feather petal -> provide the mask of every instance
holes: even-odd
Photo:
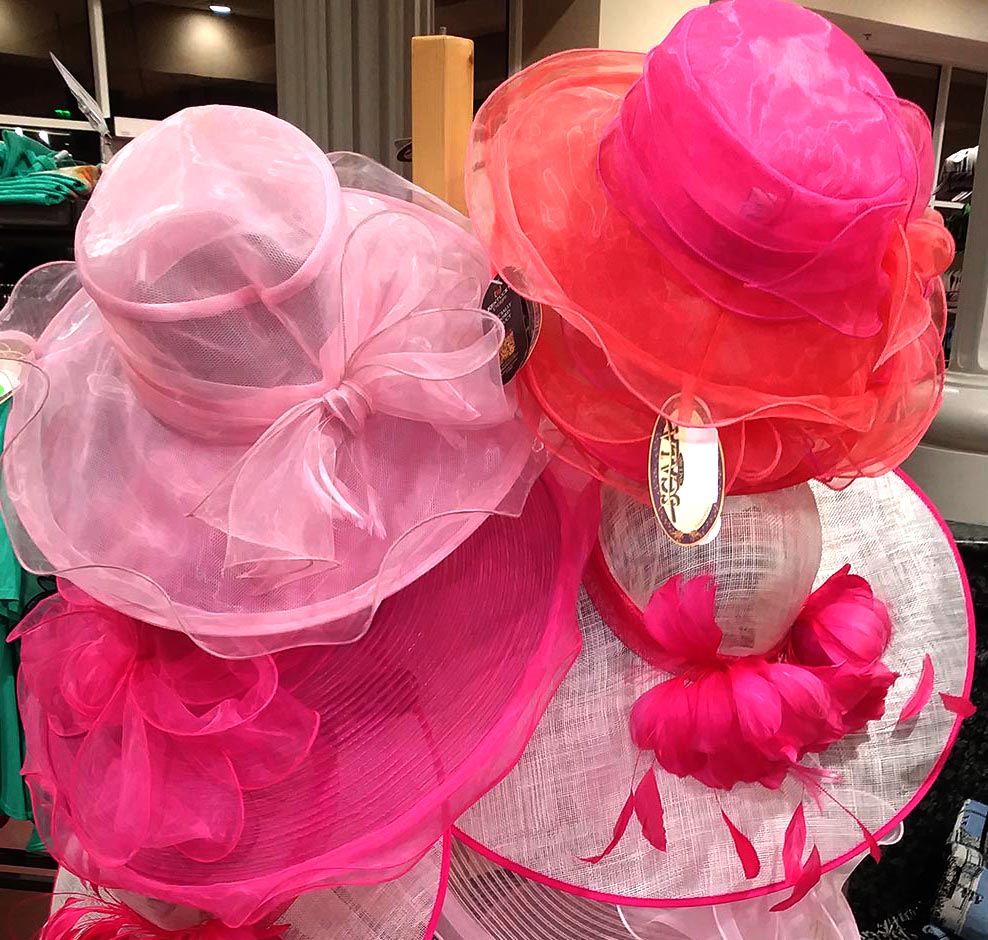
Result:
[[[620,841],[624,834],[630,821],[634,808],[635,795],[633,791],[629,796],[620,813],[614,827],[611,840],[600,854],[589,857],[581,857],[580,860],[592,864],[597,864],[611,853]]]
[[[643,835],[650,844],[660,851],[667,851],[667,840],[663,817],[664,813],[654,771],[654,767],[650,767],[636,788],[634,794],[634,812],[641,825]]]
[[[807,835],[804,809],[801,801],[797,806],[786,829],[782,852],[785,876],[788,883],[796,883],[803,869],[802,859]]]
[[[814,846],[807,861],[800,874],[791,894],[787,898],[770,908],[770,912],[782,912],[788,910],[805,897],[820,880],[822,867],[819,850]]]
[[[738,857],[741,862],[746,878],[751,879],[757,877],[760,872],[760,862],[756,851],[750,841],[722,810],[722,817],[731,835]]]
[[[904,705],[897,720],[897,725],[916,717],[928,703],[932,693],[934,681],[934,669],[931,657],[927,652],[924,658],[920,676],[917,682],[916,688]]]
[[[973,715],[977,710],[976,706],[967,698],[960,696],[956,696],[941,692],[939,693],[943,706],[949,711],[964,719]]]

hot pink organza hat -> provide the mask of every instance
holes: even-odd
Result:
[[[615,489],[605,489],[598,544],[585,577],[579,612],[584,646],[516,769],[458,821],[458,834],[473,848],[506,868],[556,888],[613,904],[683,908],[776,894],[772,907],[783,911],[801,899],[825,873],[877,846],[932,785],[971,705],[969,698],[974,652],[973,617],[967,583],[946,526],[918,490],[901,476],[891,474],[836,492],[818,484],[725,500],[720,536],[707,545],[681,548],[668,541],[651,511]]]
[[[264,940],[376,940],[431,940],[447,890],[450,841],[448,837],[435,845],[417,865],[401,877],[381,885],[361,885],[313,892],[300,898],[253,935]],[[56,880],[50,919],[42,933],[42,940],[67,940],[78,937],[111,937],[138,937],[142,940],[191,940],[194,930],[211,940],[228,940],[232,935],[224,932],[206,912],[124,892],[115,892],[85,884],[65,869],[60,869]]]
[[[520,517],[494,515],[440,564],[380,604],[372,628],[359,642],[338,646],[305,647],[244,659],[222,659],[207,653],[181,632],[154,627],[102,605],[66,581],[17,628],[21,641],[19,698],[26,744],[25,774],[40,835],[57,862],[85,881],[203,910],[230,927],[262,924],[304,893],[327,887],[383,883],[410,871],[467,807],[507,773],[521,753],[554,691],[579,653],[576,596],[598,517],[598,494],[571,488],[545,475],[534,484]]]
[[[25,357],[8,427],[4,461],[4,516],[21,561],[31,570],[59,573],[104,603],[145,621],[183,630],[222,655],[252,655],[302,643],[352,641],[364,633],[374,606],[431,568],[471,534],[490,512],[516,513],[542,463],[498,369],[503,325],[479,306],[490,279],[486,255],[462,216],[383,168],[350,153],[328,158],[296,128],[262,112],[216,105],[179,112],[129,145],[109,165],[77,228],[75,265],[52,265],[30,273],[16,288],[4,314],[6,344]]]
[[[500,85],[479,110],[471,130],[466,192],[471,217],[497,269],[516,291],[546,306],[541,336],[520,379],[534,402],[532,424],[547,442],[579,466],[645,500],[649,438],[659,415],[685,424],[717,426],[723,443],[729,493],[764,492],[817,478],[838,486],[897,467],[915,447],[939,408],[944,372],[942,345],[946,307],[940,275],[950,264],[955,246],[938,213],[928,208],[934,171],[929,121],[916,105],[896,97],[885,76],[852,39],[823,17],[789,0],[724,0],[695,6],[649,54],[600,49],[568,50],[535,63]]]

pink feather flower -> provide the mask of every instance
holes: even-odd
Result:
[[[714,617],[716,586],[710,577],[671,578],[654,593],[642,617],[648,637],[655,645],[652,661],[678,675],[656,685],[637,700],[630,715],[630,732],[637,747],[653,752],[659,765],[676,776],[691,777],[715,789],[730,789],[739,782],[757,782],[774,790],[807,753],[819,752],[883,714],[886,693],[897,676],[880,662],[892,632],[888,613],[864,579],[851,575],[845,566],[809,597],[794,625],[787,650],[774,656],[726,657],[717,653],[722,635]]]
[[[841,714],[843,734],[858,732],[869,722],[883,717],[888,690],[898,677],[880,661],[889,644],[892,627],[886,606],[876,597],[866,579],[851,574],[847,564],[811,594],[792,627],[788,655],[789,661],[812,669],[826,684]]]
[[[640,697],[631,710],[631,734],[637,746],[654,752],[657,761],[666,771],[682,777],[691,777],[713,788],[729,790],[739,782],[758,782],[771,789],[779,787],[791,768],[808,752],[822,750],[842,735],[841,717],[824,682],[810,671],[784,663],[769,663],[754,656],[714,668],[696,677],[679,676],[658,685]]]
[[[891,636],[891,622],[885,605],[875,597],[869,583],[862,577],[849,574],[850,566],[845,565],[809,596],[791,629],[790,640],[790,660],[809,666],[842,666],[861,667],[873,665],[886,652]]]

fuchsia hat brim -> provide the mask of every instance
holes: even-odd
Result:
[[[21,626],[22,650],[19,690],[28,754],[25,772],[42,838],[58,862],[88,881],[206,910],[233,926],[256,921],[306,891],[333,885],[383,882],[408,871],[464,810],[510,770],[580,648],[575,608],[578,585],[597,517],[595,493],[579,493],[545,478],[534,487],[520,518],[494,516],[445,561],[380,606],[370,632],[358,643],[337,647],[302,648],[246,660],[221,660],[207,654],[180,633],[151,627],[94,602],[71,585],[33,611]]]

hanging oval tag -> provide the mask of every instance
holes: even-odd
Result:
[[[541,329],[542,313],[540,305],[521,296],[510,287],[498,274],[492,280],[483,298],[482,307],[500,318],[505,328],[505,337],[500,350],[500,364],[503,384],[510,382],[528,359],[537,340]]]
[[[654,512],[665,534],[679,545],[699,545],[711,541],[719,531],[724,495],[724,459],[717,429],[712,427],[694,427],[676,423],[660,415],[654,427],[650,444],[648,474],[650,496]],[[692,411],[690,424],[698,424],[709,419],[706,410],[698,401]]]

